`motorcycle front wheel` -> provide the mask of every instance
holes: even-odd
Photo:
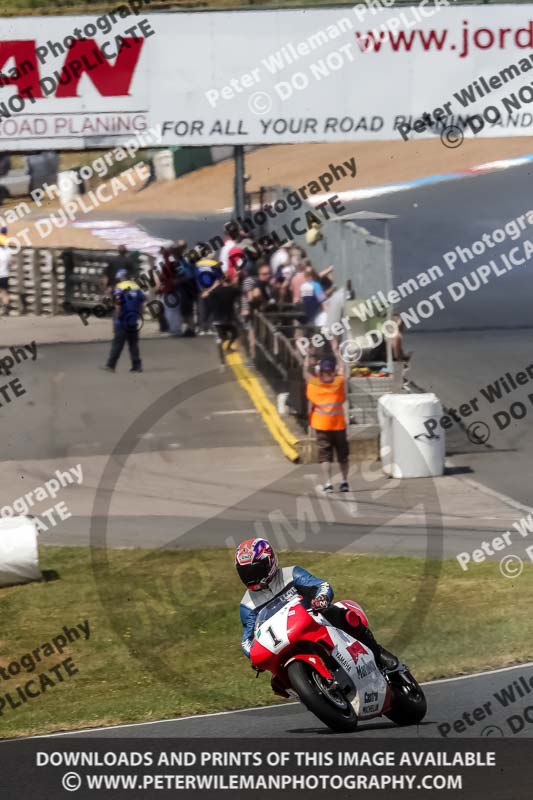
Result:
[[[331,682],[324,678],[307,663],[300,661],[293,661],[288,668],[288,674],[291,685],[303,704],[319,719],[330,728],[337,732],[351,732],[356,729],[358,722],[357,716],[352,706],[340,691],[331,687]]]
[[[392,697],[392,706],[390,711],[385,715],[392,721],[401,726],[412,725],[420,723],[425,716],[427,711],[427,702],[423,690],[414,678],[409,671],[405,671],[397,682],[391,683]]]

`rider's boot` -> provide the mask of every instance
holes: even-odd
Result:
[[[398,658],[379,644],[376,640],[371,630],[361,622],[360,618],[356,612],[348,610],[346,614],[346,620],[352,629],[352,635],[369,648],[373,654],[379,668],[391,670],[396,669],[399,663]]]

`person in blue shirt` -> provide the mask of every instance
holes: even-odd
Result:
[[[307,324],[318,327],[325,325],[327,320],[326,310],[326,296],[322,287],[312,267],[306,267],[304,274],[305,279],[300,288],[300,296],[306,319]]]
[[[203,256],[195,263],[196,277],[198,288],[200,294],[198,307],[199,319],[200,335],[205,334],[209,331],[211,321],[211,317],[209,305],[209,295],[221,282],[223,275],[219,261],[213,258]]]
[[[187,245],[184,240],[179,240],[172,250],[175,263],[176,285],[180,300],[180,311],[186,327],[181,336],[188,337],[195,337],[194,309],[196,304],[199,293],[195,266],[185,256]]]
[[[114,372],[126,341],[128,344],[132,366],[129,372],[143,372],[139,348],[139,331],[143,323],[143,313],[146,296],[133,280],[128,279],[128,274],[126,270],[119,270],[116,275],[117,281],[113,294],[114,302],[113,327],[114,335],[108,360],[105,369]]]

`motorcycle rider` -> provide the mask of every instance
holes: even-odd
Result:
[[[332,604],[334,592],[330,585],[299,566],[279,567],[277,557],[269,541],[262,538],[251,538],[239,544],[235,556],[235,564],[238,575],[247,588],[240,605],[240,614],[243,627],[242,646],[244,653],[249,657],[254,638],[254,627],[256,618],[260,610],[275,598],[282,597],[288,598],[299,593],[313,609],[319,611],[332,624],[362,642],[373,654],[377,664],[382,669],[395,669],[398,665],[398,658],[378,644],[368,625],[367,619],[363,611],[357,604],[350,601],[340,604]]]

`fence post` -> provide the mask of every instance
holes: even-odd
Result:
[[[23,299],[24,295],[24,270],[22,248],[16,255],[17,262],[16,264],[17,286],[17,308],[20,316],[25,312],[25,304]]]
[[[51,250],[51,275],[50,273],[51,285],[50,306],[52,315],[56,315],[58,309],[57,294],[57,251],[54,249]]]
[[[42,314],[42,302],[41,275],[40,260],[41,252],[38,248],[33,250],[33,263],[32,267],[33,271],[34,295],[34,312],[37,316]]]

